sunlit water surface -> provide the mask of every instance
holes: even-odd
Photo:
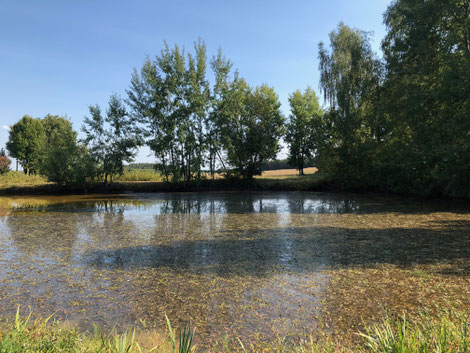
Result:
[[[312,193],[229,193],[186,194],[97,195],[0,199],[0,316],[11,316],[19,305],[43,316],[54,314],[86,329],[95,324],[122,330],[131,325],[162,327],[165,313],[175,325],[189,320],[197,329],[197,341],[204,345],[227,336],[251,340],[271,341],[278,336],[299,337],[317,330],[321,321],[331,329],[355,331],[362,316],[367,321],[390,309],[416,311],[436,305],[451,305],[455,307],[470,307],[470,214],[467,205],[386,197]]]

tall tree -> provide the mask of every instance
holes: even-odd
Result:
[[[304,175],[304,167],[307,161],[311,159],[316,153],[323,138],[322,130],[324,129],[323,114],[317,97],[315,93],[312,89],[308,88],[303,93],[298,90],[293,93],[289,96],[289,100],[291,112],[286,128],[286,132],[285,139],[289,148],[289,160],[290,164],[295,166],[298,170],[300,175]]]
[[[208,119],[208,114],[210,107],[210,88],[206,76],[207,59],[205,43],[200,40],[194,45],[195,57],[188,53],[188,89],[186,94],[189,106],[190,116],[189,115],[190,126],[189,133],[192,137],[188,144],[188,154],[189,158],[186,162],[187,169],[185,178],[190,179],[194,173],[199,180],[201,177],[201,171],[206,162],[207,138],[206,132]]]
[[[141,144],[140,132],[136,127],[135,121],[128,113],[121,99],[116,95],[112,95],[109,101],[106,116],[103,117],[99,106],[89,106],[90,117],[86,117],[82,129],[85,135],[84,143],[87,145],[91,155],[104,178],[104,183],[108,184],[108,175],[112,184],[112,176],[116,174],[122,175],[123,171],[123,162],[131,162],[137,153],[137,149]]]
[[[377,116],[379,109],[370,107],[379,105],[377,93],[380,83],[381,63],[377,60],[370,46],[370,41],[366,33],[340,23],[337,29],[330,33],[330,51],[321,42],[319,46],[320,72],[321,70],[320,87],[329,106],[329,110],[325,116],[330,127],[328,145],[323,154],[323,167],[335,176],[341,178],[345,176],[350,180],[360,181],[366,177],[368,172],[373,172],[370,162],[374,160],[373,155],[379,142],[382,138],[378,128],[380,121]]]
[[[397,0],[390,5],[385,15],[385,22],[388,32],[383,44],[383,49],[387,65],[386,91],[389,97],[386,109],[393,118],[393,137],[389,153],[392,175],[391,186],[409,191],[431,189],[462,196],[470,196],[470,145],[468,137],[470,133],[470,65],[470,2],[461,0],[431,0],[427,1],[411,0]]]
[[[23,168],[24,172],[29,175],[32,172],[38,172],[40,161],[40,152],[45,140],[45,133],[43,125],[40,119],[36,119],[26,115],[11,127],[8,140],[6,145],[7,149],[12,157],[17,158]]]
[[[167,180],[177,180],[182,179],[189,180],[195,176],[201,177],[201,169],[204,164],[206,144],[205,127],[209,106],[209,88],[206,76],[206,48],[204,42],[200,41],[195,44],[195,56],[188,55],[176,45],[172,50],[165,42],[165,47],[154,60],[147,59],[139,73],[135,70],[128,93],[128,101],[132,109],[133,115],[145,126],[146,142],[155,155],[158,161],[156,166],[165,176]]]
[[[230,92],[230,74],[233,64],[231,61],[224,57],[221,49],[219,48],[217,55],[213,56],[211,62],[211,67],[215,77],[214,84],[212,88],[211,101],[211,106],[206,125],[206,138],[208,149],[208,154],[209,168],[211,176],[214,180],[217,160],[225,167],[224,160],[222,154],[222,128],[226,114],[225,110],[227,106],[226,99]],[[238,78],[238,73],[235,73],[235,78]]]

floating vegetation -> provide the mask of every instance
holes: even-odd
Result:
[[[226,343],[227,347],[240,347],[238,338],[249,348],[251,344],[270,346],[282,336],[287,344],[298,344],[321,331],[333,332],[354,343],[361,339],[356,334],[361,327],[381,323],[384,311],[408,314],[412,319],[424,310],[437,317],[445,309],[464,310],[470,307],[470,214],[466,205],[414,201],[409,199],[309,193],[226,193],[198,194],[183,193],[179,194],[93,195],[45,197],[40,199],[0,198],[0,204],[9,205],[0,221],[0,316],[14,317],[18,305],[30,307],[36,315],[65,319],[90,332],[96,323],[105,330],[123,333],[132,326],[161,331],[166,325],[165,313],[177,328],[190,321],[197,330],[194,343],[201,349]]]

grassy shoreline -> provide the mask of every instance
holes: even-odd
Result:
[[[174,330],[167,317],[167,331],[148,331],[131,328],[123,333],[112,332],[106,333],[96,326],[93,333],[84,332],[49,318],[32,320],[30,315],[25,317],[20,315],[18,310],[15,319],[3,321],[0,327],[0,352],[5,353],[25,352],[26,353],[54,352],[135,353],[152,352],[161,353],[218,352],[260,352],[325,353],[333,352],[352,353],[426,353],[437,352],[470,353],[470,329],[469,324],[470,316],[468,312],[452,313],[448,312],[437,317],[425,315],[417,319],[409,319],[405,315],[393,317],[386,315],[380,323],[366,327],[356,333],[359,340],[355,343],[327,331],[292,343],[280,338],[270,346],[258,346],[254,344],[245,344],[238,338],[232,338],[232,343],[222,342],[211,349],[197,346],[197,331],[188,326]]]
[[[0,185],[0,195],[52,195],[85,194],[94,193],[113,194],[133,192],[197,192],[220,191],[326,191],[330,189],[329,185],[324,180],[321,176],[315,174],[301,177],[279,178],[256,178],[252,180],[230,179],[219,179],[211,180],[207,179],[184,182],[144,181],[117,181],[110,185],[106,186],[101,183],[94,183],[84,187],[66,187],[51,183],[43,182],[24,184],[12,184]]]
[[[445,199],[469,201],[467,197],[458,197],[430,191],[426,193],[414,193],[394,191],[386,188],[372,187],[350,184],[330,179],[327,175],[317,172],[317,168],[309,168],[308,173],[303,176],[297,175],[295,170],[280,170],[268,171],[250,180],[235,178],[225,178],[219,175],[214,179],[204,179],[188,181],[168,182],[164,181],[158,173],[152,170],[133,170],[127,171],[121,176],[115,177],[112,185],[105,185],[101,182],[96,182],[83,186],[63,186],[49,182],[44,177],[37,175],[26,176],[23,172],[10,172],[5,175],[0,175],[0,196],[16,196],[35,195],[40,196],[99,194],[152,193],[195,192],[240,192],[249,191],[282,192],[300,191],[352,193],[363,194],[380,194],[400,196],[424,199]]]

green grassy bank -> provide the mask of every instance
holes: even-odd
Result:
[[[16,319],[9,321],[4,321],[0,329],[0,352],[5,353],[46,353],[72,352],[129,353],[156,352],[165,353],[214,352],[269,352],[318,353],[336,352],[351,353],[355,352],[372,353],[470,353],[469,315],[464,313],[456,314],[447,313],[436,318],[424,316],[417,320],[410,320],[405,317],[390,318],[386,316],[382,323],[366,328],[357,333],[358,340],[352,341],[328,333],[289,343],[281,339],[269,346],[258,347],[254,344],[245,344],[237,338],[232,339],[233,344],[223,343],[210,350],[197,347],[197,332],[189,326],[174,331],[169,321],[166,332],[153,332],[133,329],[121,334],[114,333],[106,334],[97,327],[92,333],[81,332],[58,321],[52,322],[51,318],[31,320],[31,316],[21,317],[17,312]]]

